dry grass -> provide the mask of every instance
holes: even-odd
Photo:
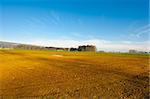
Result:
[[[69,98],[74,98],[81,97],[88,98],[86,97],[98,98],[98,96],[105,98],[107,97],[112,98],[118,98],[141,99],[148,96],[149,88],[148,90],[149,84],[149,60],[148,55],[137,55],[123,54],[101,53],[79,52],[54,52],[44,51],[10,50],[0,50],[0,94],[1,98],[5,98],[10,96],[22,98],[41,96],[56,97],[61,97],[63,96]]]

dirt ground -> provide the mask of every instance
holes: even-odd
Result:
[[[97,98],[112,99],[120,98],[131,99],[137,99],[148,98],[149,94],[149,55],[135,54],[134,55],[128,54],[109,53],[91,52],[62,52],[40,51],[18,50],[0,50],[0,98],[4,99],[9,98],[22,98],[26,99],[31,98],[29,99],[40,97],[47,98],[48,99],[62,97],[69,99],[74,98],[78,99],[79,97],[84,98],[99,99]]]

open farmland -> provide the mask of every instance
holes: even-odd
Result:
[[[29,97],[35,98],[36,96],[59,97],[63,96],[69,98],[73,98],[82,97],[86,98],[88,97],[97,98],[99,96],[105,99],[106,97],[113,98],[118,98],[141,99],[148,96],[149,88],[148,90],[149,84],[149,55],[135,54],[134,55],[128,54],[122,54],[91,52],[60,52],[42,51],[20,50],[0,50],[0,94],[1,98],[7,98],[11,96],[14,97],[25,98]]]

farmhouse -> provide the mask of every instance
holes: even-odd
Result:
[[[129,53],[137,53],[139,51],[135,50],[129,50]]]
[[[78,51],[89,51],[96,52],[96,46],[90,45],[85,46],[87,45],[82,45],[84,46],[79,46],[78,49]]]
[[[78,48],[70,48],[70,51],[78,51]]]
[[[132,53],[137,54],[135,53],[142,54],[148,54],[148,52],[144,51],[131,50],[129,50],[129,54],[130,53],[134,54]]]
[[[96,46],[92,45],[82,45],[84,46],[80,46],[77,48],[70,48],[70,51],[87,51],[96,52]]]

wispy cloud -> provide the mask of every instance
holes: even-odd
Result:
[[[50,24],[50,23],[56,25],[60,23],[60,16],[54,11],[50,11],[50,13],[45,15],[43,16],[45,17],[37,16],[33,16],[26,19],[26,23],[31,26],[33,27],[37,26],[38,27],[44,26]]]
[[[55,24],[56,26],[60,21],[60,16],[54,11],[50,11],[50,18],[51,22]]]
[[[142,26],[132,31],[129,35],[130,38],[132,39],[137,38],[135,39],[139,39],[144,36],[149,36],[150,30],[150,24],[148,24],[143,26]]]
[[[148,35],[150,32],[150,24],[143,26],[139,28],[134,31],[136,37],[139,38],[143,35]]]

